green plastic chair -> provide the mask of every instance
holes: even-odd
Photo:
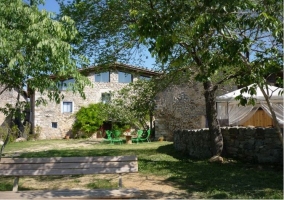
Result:
[[[117,130],[114,130],[113,132],[113,136],[112,141],[113,143],[117,142],[121,144],[122,144],[122,140],[123,141],[120,137],[121,135],[121,131]]]
[[[142,137],[138,140],[142,142],[144,141],[151,142],[150,138],[151,130],[149,130],[151,129],[147,130],[147,134],[145,138]]]
[[[112,131],[110,130],[106,130],[107,140],[108,142],[109,140],[110,144],[113,144]]]
[[[142,138],[143,130],[138,130],[137,133],[137,137],[136,138],[132,138],[132,142],[136,142],[138,144],[140,140],[141,136]]]

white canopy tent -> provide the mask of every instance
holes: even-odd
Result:
[[[240,125],[245,122],[251,117],[255,114],[255,112],[261,107],[271,118],[271,113],[268,107],[264,97],[259,87],[256,87],[256,95],[251,96],[249,93],[243,93],[242,95],[247,98],[251,97],[255,99],[256,103],[254,106],[252,105],[243,106],[239,105],[239,101],[235,99],[241,92],[242,88],[226,94],[216,97],[217,109],[217,117],[221,124],[222,125]],[[268,86],[268,91],[265,90],[268,95],[273,109],[276,115],[278,122],[282,125],[284,125],[283,116],[283,96],[279,95],[283,88],[279,88],[274,86]],[[247,86],[252,88],[254,84]]]

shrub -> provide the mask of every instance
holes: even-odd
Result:
[[[17,125],[13,125],[10,131],[11,131],[9,141],[12,142],[13,142],[17,139],[21,132],[19,131],[21,130],[19,130]]]
[[[16,140],[19,133],[19,130],[17,126],[15,125],[10,128],[6,123],[5,125],[1,126],[0,129],[0,140],[5,141],[6,138],[9,132],[10,132],[10,134],[9,138],[8,143],[13,142]]]
[[[28,134],[27,139],[29,141],[31,141],[38,140],[39,136],[39,134],[37,133],[33,133],[35,134]]]
[[[118,130],[122,132],[120,133],[122,133],[130,129],[132,127],[128,124],[120,123],[114,123],[112,127],[113,130]]]
[[[72,127],[74,138],[87,138],[91,136],[102,126],[107,117],[105,110],[105,105],[101,103],[97,103],[99,104],[91,104],[87,107],[82,107],[76,114],[76,120]]]
[[[4,125],[5,126],[0,126],[0,140],[4,142],[7,136],[9,129],[8,127]]]
[[[31,131],[31,125],[28,121],[24,126],[24,131],[23,129],[22,137],[25,137],[27,139]]]

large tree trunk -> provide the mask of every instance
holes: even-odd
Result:
[[[211,142],[211,148],[212,156],[220,156],[223,150],[223,138],[218,120],[217,121],[216,101],[216,95],[215,93],[217,89],[217,85],[213,86],[212,82],[211,81],[207,81],[203,83],[203,85],[205,90],[204,97],[205,95],[206,107],[206,111],[207,119],[209,130]]]

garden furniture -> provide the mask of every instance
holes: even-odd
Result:
[[[143,141],[141,142],[146,141],[151,142],[150,137],[151,131],[149,128],[146,132],[146,137],[145,138],[141,137],[140,137],[139,141]]]
[[[142,137],[143,131],[144,130],[138,130],[137,133],[137,137],[136,138],[132,138],[132,142],[136,142],[138,144],[141,137]]]
[[[123,141],[120,137],[121,137],[121,131],[119,130],[114,130],[113,133],[112,141],[113,143],[117,142],[121,144],[122,144],[122,140]]]
[[[51,198],[77,198],[120,198],[118,199],[127,198],[133,198],[139,196],[139,191],[136,189],[122,189],[122,179],[121,175],[125,173],[134,173],[138,172],[138,161],[137,156],[131,155],[127,156],[108,156],[86,157],[62,157],[40,158],[2,158],[0,162],[0,176],[14,176],[15,178],[13,189],[13,192],[9,191],[0,192],[0,199],[18,199]],[[47,176],[70,175],[85,175],[87,174],[119,174],[119,189],[111,190],[106,190],[102,189],[98,190],[75,190],[71,188],[67,190],[47,191],[18,191],[18,187],[19,177],[26,176]]]
[[[107,141],[111,142],[109,143],[111,144],[113,143],[112,139],[113,141],[112,135],[112,131],[111,130],[107,130],[105,131],[107,136]]]

